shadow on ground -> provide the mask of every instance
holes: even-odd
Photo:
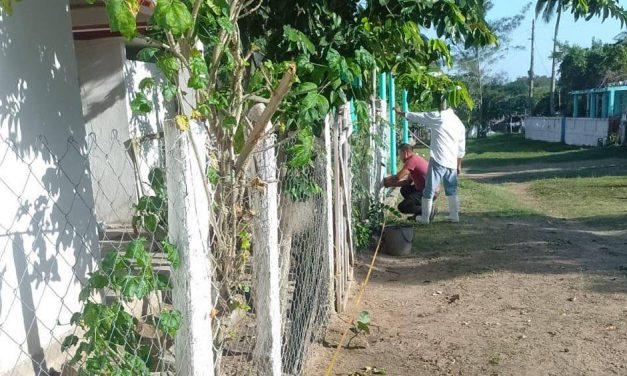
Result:
[[[583,273],[593,276],[595,281],[589,288],[597,292],[614,292],[627,293],[627,229],[624,225],[627,221],[627,215],[603,216],[567,220],[538,215],[530,215],[522,217],[505,217],[501,211],[463,215],[461,223],[455,224],[437,222],[427,227],[417,226],[413,242],[414,255],[404,258],[403,262],[381,266],[388,272],[396,275],[390,281],[409,285],[422,284],[426,281],[449,280],[464,276],[506,271],[523,274],[558,274]],[[388,256],[383,256],[378,265],[395,258]]]

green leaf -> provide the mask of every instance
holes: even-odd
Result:
[[[375,66],[375,59],[373,55],[368,51],[362,47],[359,48],[359,49],[355,51],[355,57],[357,64],[358,64],[364,69],[369,69]]]
[[[317,91],[318,87],[318,85],[314,83],[310,82],[305,82],[298,85],[299,86],[295,88],[294,95],[299,95],[307,93],[313,91]]]
[[[159,0],[156,5],[153,15],[153,19],[156,24],[163,29],[171,32],[176,37],[180,37],[191,28],[193,27],[193,19],[191,13],[183,2],[179,0]]]
[[[237,124],[236,118],[233,116],[228,116],[223,119],[222,126],[225,128],[231,129],[235,127]]]
[[[91,294],[91,289],[88,287],[82,288],[79,294],[79,301],[83,302],[88,300]]]
[[[240,248],[243,250],[250,250],[251,244],[251,236],[250,232],[242,231],[239,236],[240,236]]]
[[[220,176],[217,170],[211,167],[209,167],[207,173],[208,180],[212,185],[216,185],[219,181]]]
[[[174,269],[178,269],[180,265],[180,254],[178,248],[172,244],[166,241],[162,243],[164,251],[168,260],[172,265]]]
[[[130,242],[127,247],[125,257],[128,259],[136,259],[137,257],[141,257],[142,254],[146,252],[144,244],[145,239],[144,238],[140,238]]]
[[[364,333],[370,334],[369,325],[367,324],[361,323],[363,322],[358,322],[357,324],[357,328],[361,331],[366,332]]]
[[[86,369],[94,374],[100,374],[100,372],[106,368],[109,363],[107,357],[103,356],[93,356],[95,357],[88,358],[86,361]]]
[[[136,27],[136,16],[139,9],[139,4],[137,0],[108,0],[106,3],[106,9],[111,31],[115,32],[119,32],[128,40],[133,39],[136,35],[137,28]]]
[[[334,72],[336,76],[340,77],[342,81],[347,82],[352,82],[353,78],[353,75],[349,68],[348,64],[346,60],[336,49],[330,48],[326,55],[326,59],[329,65],[329,68]]]
[[[160,315],[157,327],[165,332],[173,338],[176,334],[182,323],[182,314],[177,310],[170,311],[162,311]]]
[[[313,134],[310,128],[306,128],[299,131],[297,135],[297,143],[288,150],[290,158],[287,164],[291,167],[298,167],[303,166],[310,163],[312,156],[313,151],[314,139]]]
[[[144,217],[144,225],[146,229],[147,230],[152,233],[154,233],[157,229],[159,219],[158,219],[157,215],[153,214],[149,214],[145,216]]]
[[[128,300],[132,299],[134,297],[138,299],[142,299],[149,291],[149,287],[146,281],[143,277],[139,276],[125,275],[120,279],[121,287],[121,292],[124,298]]]
[[[311,54],[315,53],[315,46],[307,36],[302,32],[288,25],[284,26],[284,37],[290,42],[290,45],[295,45],[297,50],[303,52],[307,52]],[[294,50],[291,46],[288,50]]]
[[[165,192],[166,187],[165,176],[163,169],[156,167],[149,172],[148,176],[148,180],[150,185],[156,193]]]
[[[135,354],[127,353],[124,358],[125,366],[129,368],[133,375],[149,375],[150,373],[148,369],[144,360]]]
[[[77,312],[73,314],[70,320],[70,324],[73,325],[77,325],[80,323],[81,317],[82,316],[80,312]]]
[[[99,272],[96,272],[90,277],[89,282],[89,287],[92,289],[99,289],[103,288],[107,286],[109,282],[109,278],[107,276],[103,275]]]
[[[147,47],[142,49],[137,53],[136,58],[141,61],[148,62],[153,62],[157,54],[160,50],[159,48],[151,47]]]
[[[77,344],[79,340],[78,336],[72,335],[71,335],[66,337],[65,338],[62,343],[61,350],[63,352],[67,351],[69,348]]]
[[[360,323],[362,323],[367,325],[370,324],[370,316],[368,311],[362,311],[358,314],[357,318],[357,322]]]
[[[158,68],[162,71],[167,78],[171,80],[176,77],[181,67],[180,62],[176,57],[172,55],[167,54],[162,56],[158,59],[156,64]]]
[[[151,91],[154,86],[154,79],[151,77],[147,77],[143,79],[142,79],[139,84],[139,90],[144,91]]]
[[[169,102],[175,99],[176,98],[177,90],[178,90],[176,86],[172,84],[168,83],[167,82],[164,86],[163,84],[162,93],[163,94],[165,101]]]
[[[147,98],[144,93],[139,92],[137,94],[136,92],[134,99],[131,101],[130,105],[133,112],[134,113],[146,113],[151,112],[152,108],[151,104]]]
[[[219,17],[217,20],[218,25],[228,33],[230,34],[234,32],[235,31],[235,27],[228,17],[224,16],[226,17]]]
[[[166,291],[171,290],[172,288],[171,282],[169,277],[167,275],[163,274],[156,274],[156,286],[157,290]]]
[[[313,64],[311,62],[308,55],[302,54],[300,55],[299,55],[296,61],[297,65],[297,71],[300,73],[305,73],[305,74],[313,72],[315,68]]]

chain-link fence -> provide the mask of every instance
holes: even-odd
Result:
[[[293,167],[286,162],[290,143],[278,143],[269,136],[253,155],[242,206],[229,215],[245,224],[235,238],[237,270],[224,279],[224,263],[214,244],[215,231],[202,235],[202,225],[196,226],[202,250],[190,250],[173,238],[171,225],[195,219],[213,229],[216,218],[199,216],[185,217],[185,211],[172,210],[168,203],[190,192],[167,192],[169,174],[176,163],[190,163],[206,177],[211,168],[211,149],[208,170],[195,160],[179,161],[172,150],[166,150],[161,132],[127,140],[114,131],[109,134],[90,134],[84,140],[38,137],[25,151],[13,135],[1,135],[0,162],[0,196],[7,205],[0,222],[0,348],[3,352],[0,375],[71,375],[80,370],[87,374],[135,375],[140,374],[188,374],[178,358],[190,339],[194,318],[185,317],[185,299],[209,299],[206,339],[213,340],[213,355],[209,357],[216,375],[301,375],[311,344],[322,336],[325,324],[336,302],[338,246],[333,233],[333,178],[331,133],[338,120],[328,119],[326,138],[317,139],[313,159],[303,166]],[[194,290],[185,289],[185,268],[197,267],[200,259],[212,279]],[[203,185],[201,179],[180,186]],[[219,200],[212,191],[205,199]],[[203,209],[201,202],[197,202],[191,209]],[[200,255],[194,260],[189,254],[199,251]]]

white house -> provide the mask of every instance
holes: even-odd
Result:
[[[164,163],[159,144],[160,126],[169,113],[162,107],[148,117],[136,117],[130,112],[129,102],[141,79],[156,72],[153,65],[127,60],[127,52],[137,50],[136,46],[109,32],[104,10],[101,6],[87,6],[83,0],[24,0],[14,5],[14,14],[10,16],[0,11],[0,203],[0,375],[51,375],[60,370],[66,358],[60,351],[60,345],[65,335],[73,329],[69,324],[71,315],[80,309],[78,295],[89,272],[93,270],[100,254],[99,235],[102,240],[105,227],[128,227],[132,214],[132,206],[146,188],[143,184],[150,168]],[[142,19],[146,19],[150,12],[150,2],[144,2]]]

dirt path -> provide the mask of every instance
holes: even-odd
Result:
[[[508,220],[503,218],[469,214],[457,225],[435,224],[457,236],[430,246],[415,244],[416,255],[406,258],[380,256],[365,295],[362,309],[370,311],[373,326],[371,335],[357,337],[341,355],[332,375],[348,375],[367,367],[383,368],[392,375],[627,375],[627,231],[597,226],[593,229],[576,222],[540,216]],[[312,356],[307,375],[323,375],[348,318],[334,318],[324,342]],[[362,254],[356,273],[358,280],[363,280],[371,254]]]

